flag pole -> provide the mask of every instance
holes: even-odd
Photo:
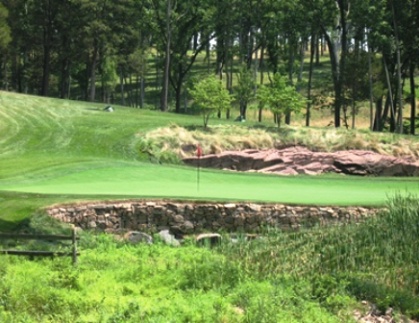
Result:
[[[200,185],[200,161],[202,154],[202,149],[200,145],[198,143],[197,147],[197,151],[196,152],[198,160],[197,161],[197,190],[199,193]]]

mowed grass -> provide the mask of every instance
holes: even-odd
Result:
[[[166,166],[144,163],[121,162],[111,165],[101,164],[93,164],[94,168],[76,169],[63,168],[38,174],[32,178],[23,179],[16,182],[4,180],[0,182],[1,188],[11,191],[50,194],[55,194],[118,197],[122,198],[133,197],[167,198],[186,199],[273,202],[296,204],[329,205],[381,205],[387,198],[389,194],[408,192],[419,192],[419,182],[414,179],[372,179],[331,176],[313,177],[308,176],[292,177],[279,177],[274,175],[250,174],[205,170],[201,169],[198,177],[198,169],[178,166]]]
[[[113,113],[103,112],[105,105],[30,96],[0,91],[0,192],[20,192],[13,199],[25,192],[30,193],[53,195],[55,201],[84,198],[165,198],[233,201],[246,201],[332,205],[382,205],[390,194],[408,192],[415,194],[419,192],[419,181],[414,178],[360,178],[340,176],[299,177],[283,177],[251,173],[237,173],[214,170],[201,170],[199,188],[196,169],[177,165],[152,163],[152,158],[141,152],[138,143],[148,131],[173,124],[184,127],[201,126],[201,117],[121,107],[116,106]],[[213,118],[209,125],[233,124],[232,120],[217,119]],[[13,218],[13,203],[10,201],[8,216]],[[36,207],[51,200],[36,201]],[[249,123],[234,125],[246,127],[253,124]],[[3,203],[11,199],[3,196]],[[27,199],[32,199],[34,195],[28,195]]]

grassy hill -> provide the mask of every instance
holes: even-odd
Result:
[[[418,305],[417,262],[419,229],[417,220],[419,181],[414,178],[356,178],[340,176],[288,177],[206,170],[201,170],[201,183],[198,191],[196,170],[177,164],[167,164],[157,155],[164,145],[155,145],[151,155],[144,152],[144,143],[150,139],[147,134],[159,132],[159,128],[175,124],[186,129],[199,129],[200,117],[118,107],[113,113],[103,112],[104,105],[44,98],[0,92],[0,232],[22,227],[37,232],[61,232],[66,229],[38,211],[41,207],[55,203],[86,199],[165,198],[293,203],[299,204],[382,205],[397,191],[399,196],[387,203],[389,211],[368,220],[362,225],[335,226],[295,232],[266,231],[264,238],[251,242],[240,239],[236,244],[225,242],[215,249],[199,248],[190,240],[177,249],[159,243],[134,246],[105,235],[82,231],[80,244],[81,256],[77,267],[72,267],[68,259],[39,259],[32,261],[20,257],[2,256],[0,263],[0,322],[311,322],[352,322],[355,311],[366,312],[370,307],[360,305],[361,299],[373,302],[383,312],[390,306],[397,312],[419,319]],[[239,126],[245,135],[252,123],[231,125],[232,121],[213,119],[210,123],[235,132]],[[272,125],[256,125],[261,132]],[[285,132],[276,135],[284,140]],[[18,247],[40,247],[32,244]]]
[[[0,196],[2,200],[3,208],[0,218],[7,221],[20,220],[46,203],[75,199],[92,198],[130,198],[135,197],[160,198],[164,197],[213,200],[244,200],[301,204],[372,205],[382,205],[390,193],[408,191],[412,193],[419,193],[419,182],[413,178],[354,178],[334,176],[309,177],[305,176],[288,178],[258,174],[241,174],[212,170],[201,170],[200,187],[198,192],[196,169],[158,162],[143,152],[140,144],[148,132],[169,125],[176,125],[187,128],[199,128],[202,122],[200,117],[120,107],[116,105],[114,113],[103,112],[104,105],[73,101],[37,97],[6,92],[0,92]],[[233,120],[213,119],[210,124],[232,128]],[[257,124],[251,122],[244,124],[235,123],[234,127],[243,127],[242,136],[246,136],[246,129]],[[23,204],[21,197],[24,192],[38,195],[27,195]],[[266,123],[267,128],[273,125]]]

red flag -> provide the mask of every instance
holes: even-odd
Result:
[[[198,143],[196,153],[198,158],[200,158],[202,155],[202,149],[200,145]]]

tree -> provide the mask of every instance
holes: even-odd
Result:
[[[159,0],[150,0],[150,9],[154,19],[149,27],[155,30],[157,50],[164,55],[164,72],[161,97],[161,111],[167,111],[167,86],[169,81],[175,93],[175,111],[180,113],[181,103],[181,97],[186,78],[196,60],[198,54],[206,48],[211,39],[215,37],[213,33],[213,22],[214,9],[211,1],[205,0],[194,0],[182,1],[166,0],[167,2]],[[191,49],[191,40],[199,34],[199,43],[196,47]]]
[[[232,99],[232,98],[228,91],[224,88],[220,80],[217,79],[216,76],[209,76],[196,83],[194,88],[189,91],[194,101],[194,104],[200,109],[202,116],[203,114],[204,128],[207,127],[209,118],[214,112],[229,109]]]
[[[239,103],[240,109],[240,114],[241,118],[246,119],[246,115],[247,107],[249,103],[255,96],[254,87],[255,89],[255,82],[251,70],[247,68],[244,64],[238,73],[237,78],[238,83],[236,87],[236,97]]]
[[[269,108],[274,114],[279,128],[281,123],[282,117],[287,114],[292,112],[297,113],[305,106],[306,100],[296,91],[295,87],[288,85],[285,78],[278,73],[275,73],[272,81],[269,86],[262,86],[258,91],[258,97],[261,106]]]

